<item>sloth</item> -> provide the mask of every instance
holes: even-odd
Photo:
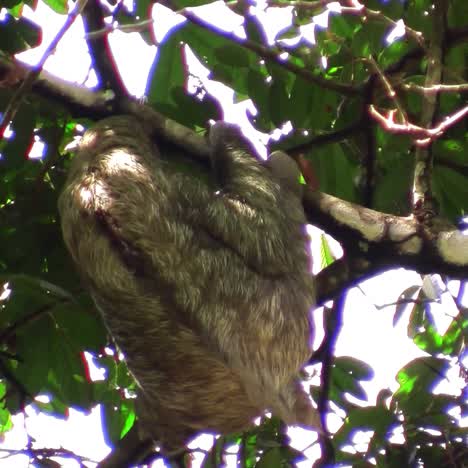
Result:
[[[313,331],[310,313],[315,303],[314,279],[311,275],[298,166],[284,153],[274,152],[267,162],[260,162],[253,156],[254,151],[237,126],[221,122],[212,125],[208,138],[212,167],[209,180],[197,179],[174,169],[170,154],[161,154],[161,145],[154,144],[146,127],[133,116],[123,115],[103,119],[86,132],[73,159],[59,205],[64,240],[85,286],[90,293],[137,384],[138,392],[136,410],[142,432],[167,451],[180,449],[200,432],[229,433],[241,431],[249,427],[254,419],[268,410],[288,424],[320,428],[319,417],[298,378],[300,370],[310,356]]]

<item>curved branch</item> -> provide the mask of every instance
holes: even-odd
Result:
[[[401,266],[423,273],[439,272],[453,277],[468,278],[468,235],[441,219],[434,219],[430,226],[422,225],[413,217],[401,217],[375,211],[321,192],[314,192],[306,188],[303,201],[308,220],[331,235],[341,243],[346,253],[346,257],[342,259],[334,273],[339,275],[340,280],[348,284],[354,284],[378,272]],[[324,298],[333,295],[329,284],[323,291]],[[331,281],[326,280],[328,268],[324,272],[320,283],[326,285]]]
[[[292,62],[281,58],[279,53],[272,49],[263,46],[252,41],[241,39],[233,33],[225,31],[204,20],[187,9],[178,10],[172,7],[170,1],[167,0],[162,3],[174,12],[184,17],[192,23],[199,27],[215,33],[224,38],[253,52],[263,59],[273,62],[287,70],[303,78],[307,81],[315,84],[325,89],[328,89],[347,96],[358,96],[362,94],[363,90],[363,86],[356,86],[325,79],[310,72],[307,68],[299,66]]]
[[[310,222],[324,230],[341,242],[347,253],[347,258],[340,263],[341,268],[332,270],[334,274],[327,279],[328,272],[321,274],[320,284],[324,285],[323,292],[319,292],[319,297],[330,297],[344,285],[351,285],[377,272],[400,266],[404,266],[422,273],[438,272],[460,278],[468,278],[468,237],[453,226],[436,220],[429,226],[422,226],[412,217],[400,217],[382,213],[348,202],[324,193],[316,192],[306,188],[303,200],[306,213]],[[164,141],[181,148],[186,156],[200,162],[208,164],[209,156],[208,144],[202,136],[137,101],[125,98],[119,102],[105,98],[105,94],[96,93],[88,89],[60,80],[43,71],[32,88],[37,92],[58,99],[73,112],[76,108],[81,116],[85,115],[94,119],[99,119],[106,115],[118,113],[128,113],[138,117],[159,142]],[[0,80],[3,71],[13,64],[0,59]],[[78,103],[78,97],[84,98]]]

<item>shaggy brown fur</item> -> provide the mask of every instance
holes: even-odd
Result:
[[[269,409],[288,424],[318,425],[318,417],[297,379],[298,372],[309,356],[312,333],[309,314],[315,300],[303,228],[305,221],[301,203],[297,167],[285,154],[276,154],[268,164],[261,164],[253,157],[249,145],[236,126],[218,122],[210,132],[214,181],[220,190],[216,192],[210,185],[176,173],[160,158],[143,126],[132,116],[119,116],[103,120],[87,131],[81,142],[59,203],[64,239],[80,273],[139,386],[139,418],[146,432],[169,450],[179,448],[200,431],[228,433],[245,429],[256,416]]]

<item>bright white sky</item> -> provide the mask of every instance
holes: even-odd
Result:
[[[397,389],[395,374],[401,367],[415,357],[425,355],[406,336],[407,315],[402,317],[397,327],[392,326],[394,307],[377,309],[373,306],[394,303],[402,291],[411,285],[421,283],[420,275],[400,269],[367,281],[361,285],[361,290],[354,288],[348,295],[343,328],[336,347],[336,355],[352,355],[370,364],[375,370],[375,380],[364,383],[371,405],[375,400],[377,392],[383,388]],[[4,442],[0,447],[19,450],[24,448],[26,441],[25,429],[37,442],[37,446],[50,447],[63,447],[98,461],[110,451],[102,438],[99,410],[95,408],[89,416],[71,409],[69,420],[63,421],[39,414],[29,406],[26,419],[21,415],[14,418],[14,429],[6,435]],[[143,95],[148,72],[157,49],[149,46],[136,34],[124,34],[116,31],[110,37],[111,45],[124,80],[131,92],[137,96]],[[90,66],[90,60],[83,37],[84,33],[81,21],[77,20],[60,43],[56,53],[48,59],[45,69],[67,80],[83,83]],[[40,1],[34,13],[26,7],[27,16],[38,23],[44,25],[42,46],[22,54],[19,59],[35,65],[64,22],[65,17],[57,15]],[[226,120],[249,126],[244,109],[254,110],[251,104],[246,102],[228,106],[226,110]],[[443,333],[457,311],[447,295],[439,309],[439,331]],[[294,446],[301,450],[310,445],[316,438],[300,429],[290,429],[295,441]],[[218,96],[223,96],[223,102],[233,103],[233,93],[221,84],[204,83]],[[279,29],[290,21],[290,13],[283,9],[270,20],[273,29]],[[454,372],[438,391],[458,392],[462,383]],[[29,466],[27,457],[19,455],[14,458],[14,466],[20,468]],[[224,9],[216,13],[217,19],[228,18],[232,27],[233,17]],[[264,144],[267,140],[257,132],[246,131],[246,135],[261,140]],[[336,429],[341,423],[339,418],[330,418],[330,429]],[[166,11],[161,9],[158,13],[158,22],[171,25],[171,20],[161,21]],[[0,461],[0,468],[13,466],[13,458]],[[317,446],[311,446],[306,453],[315,460]],[[78,466],[76,462],[60,460],[63,466],[72,467]],[[200,66],[196,71],[204,82],[207,77]],[[155,33],[159,41],[163,36],[165,31],[159,30]],[[95,78],[92,73],[87,85],[95,85]],[[321,324],[321,310],[316,313],[317,323]],[[204,448],[209,449],[209,440],[204,439]],[[316,343],[321,340],[323,334],[319,330]],[[297,466],[304,468],[310,465],[310,461]],[[314,258],[320,258],[320,254],[314,251]],[[210,6],[222,7],[219,2]],[[100,373],[95,369],[97,378]],[[152,466],[163,466],[159,463]],[[322,14],[320,20],[325,21]]]

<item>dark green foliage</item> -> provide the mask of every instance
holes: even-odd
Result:
[[[277,144],[283,149],[294,151],[297,146],[312,141],[300,151],[317,172],[321,191],[386,212],[404,216],[410,212],[415,148],[410,136],[392,134],[368,119],[368,108],[358,94],[341,94],[326,86],[329,82],[359,87],[366,83],[372,71],[371,58],[389,79],[411,121],[418,123],[425,104],[422,94],[397,87],[401,83],[425,84],[426,53],[408,36],[388,46],[385,41],[390,25],[369,16],[364,23],[359,15],[329,14],[329,28],[316,30],[317,46],[301,43],[283,48],[268,45],[262,24],[249,13],[246,22],[246,38],[277,53],[288,50],[288,60],[324,82],[315,82],[215,32],[184,22],[162,41],[147,81],[148,104],[194,130],[206,129],[206,121],[223,117],[218,102],[203,89],[194,97],[184,91],[189,75],[184,56],[187,45],[216,78],[235,90],[236,100],[252,99],[258,113],[249,120],[259,130],[267,133],[289,121],[294,129]],[[11,417],[41,393],[51,397],[48,403],[33,402],[38,409],[58,417],[66,417],[69,406],[86,410],[101,402],[106,439],[115,444],[127,431],[135,419],[132,396],[136,386],[117,354],[104,348],[112,346],[90,297],[86,294],[63,246],[56,205],[69,165],[70,155],[64,149],[78,133],[76,123],[89,125],[89,121],[76,121],[64,105],[37,94],[26,94],[11,124],[12,135],[0,141],[0,296],[5,283],[12,292],[0,302],[0,432],[11,430]],[[375,404],[367,402],[366,383],[373,373],[367,364],[350,357],[336,358],[330,370],[329,403],[346,413],[342,426],[331,438],[337,466],[398,468],[421,466],[428,468],[461,467],[467,456],[466,437],[453,414],[466,412],[466,393],[459,396],[432,391],[453,367],[466,345],[467,314],[460,302],[446,331],[436,328],[436,315],[447,313],[430,307],[434,301],[417,285],[407,284],[397,304],[393,323],[406,326],[408,337],[427,355],[406,364],[396,375],[398,388],[394,393],[383,388]],[[432,174],[433,191],[440,215],[455,222],[468,212],[468,144],[466,117],[433,143],[434,168]],[[205,467],[219,466],[228,447],[239,444],[242,467],[287,466],[298,454],[287,447],[284,431],[276,419],[265,419],[262,425],[244,433],[219,438],[204,462]],[[0,7],[8,10],[0,23],[0,60],[40,44],[42,35],[40,27],[22,16],[24,5],[34,6],[36,1],[0,0]],[[426,40],[432,39],[431,0],[368,0],[364,6],[421,32]],[[468,58],[466,38],[457,42],[447,41],[444,53],[444,80],[466,83]],[[152,1],[136,0],[134,13],[121,8],[113,18],[121,25],[138,25],[150,17]],[[466,92],[441,94],[435,123],[466,105]],[[447,27],[461,31],[467,28],[467,0],[450,0],[448,8]],[[292,26],[278,33],[278,38],[293,38],[299,34],[299,26],[309,24],[313,15],[323,12],[323,8],[297,10]],[[0,111],[3,115],[17,87],[16,76],[6,78],[1,69]],[[383,111],[395,107],[381,83],[367,99]],[[83,354],[86,350],[105,372],[105,380],[91,383]],[[368,449],[351,454],[345,447],[354,446],[357,431],[370,431]],[[179,159],[173,165],[177,171],[204,180],[195,165]],[[359,130],[330,141],[316,143],[317,138],[356,125]],[[37,136],[45,145],[42,159],[27,157]],[[364,200],[363,192],[369,168],[373,169],[371,197]],[[45,1],[55,12],[67,13],[67,1]],[[326,239],[322,238],[323,264],[333,261]],[[178,1],[177,9],[210,3],[202,1]],[[371,339],[374,331],[362,325],[359,340]],[[140,32],[147,42],[153,44],[148,27]],[[372,147],[368,149],[365,131],[370,129]],[[389,438],[393,431],[403,435],[399,441]],[[312,386],[312,396],[319,399],[319,389]],[[324,69],[321,64],[322,56],[328,61]],[[243,5],[235,6],[241,14]]]

